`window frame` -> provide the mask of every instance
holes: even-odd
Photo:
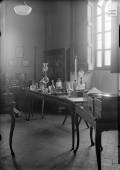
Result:
[[[92,71],[94,68],[94,61],[95,63],[94,56],[94,30],[93,32],[94,28],[94,7],[93,2],[90,1],[92,0],[88,0],[87,11],[87,39],[88,37],[87,42],[87,57],[88,67],[88,71]]]
[[[107,1],[102,2],[104,3],[103,6],[99,6],[97,2],[95,5],[95,57],[96,55],[95,60],[95,69],[106,69],[106,70],[110,69],[111,65],[111,57],[113,56],[110,56],[110,65],[105,65],[105,53],[106,51],[110,51],[111,54],[109,55],[112,55],[112,47],[111,45],[111,48],[105,49],[105,33],[110,32],[112,36],[112,18],[110,19],[111,21],[110,20],[111,24],[111,29],[109,30],[105,30],[105,14],[106,14],[105,10],[105,6],[107,2]],[[97,32],[97,17],[98,17],[101,16],[102,18],[102,22],[101,20],[102,24],[102,26],[101,30],[102,28],[101,32]],[[102,63],[100,67],[98,66],[97,65],[97,53],[101,51],[102,53]],[[102,49],[98,49],[97,47],[98,41],[97,36],[98,34],[102,34],[102,39],[101,37],[102,41]],[[101,14],[97,14],[97,9],[100,7],[102,11]],[[112,45],[112,43],[110,44]]]

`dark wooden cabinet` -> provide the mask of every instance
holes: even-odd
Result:
[[[61,82],[68,81],[70,78],[70,53],[70,49],[61,48],[59,49],[55,49],[44,51],[44,62],[48,63],[48,69],[47,76],[49,77],[50,81],[52,80],[57,81],[58,77],[59,78],[63,81]]]

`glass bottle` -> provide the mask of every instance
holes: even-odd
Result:
[[[60,78],[59,77],[56,83],[56,88],[61,89],[62,89],[62,82]]]

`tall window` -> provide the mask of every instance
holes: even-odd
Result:
[[[93,51],[94,49],[93,48],[94,46],[93,41],[94,43],[93,39],[94,41],[93,34],[93,27],[94,29],[93,20],[93,14],[94,10],[93,12],[94,7],[93,9],[93,3],[89,0],[88,3],[87,13],[88,17],[88,42],[87,46],[88,54],[88,70],[92,70],[94,65],[94,61],[93,56],[94,52]]]
[[[97,2],[96,11],[96,67],[99,68],[103,67],[107,67],[111,65],[111,17],[112,16],[108,15],[107,11],[108,3],[107,3],[108,1],[100,0]],[[110,1],[111,0],[109,0],[109,4],[109,6],[111,2]]]

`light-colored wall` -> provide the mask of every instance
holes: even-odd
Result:
[[[3,60],[3,64],[6,69],[5,69],[7,76],[11,76],[15,74],[16,73],[26,73],[27,75],[27,79],[33,79],[34,75],[34,58],[36,54],[38,59],[37,65],[38,64],[39,64],[38,71],[40,75],[40,70],[41,62],[43,58],[44,42],[44,29],[44,17],[43,13],[44,5],[42,2],[36,1],[32,1],[30,2],[33,9],[31,14],[27,16],[22,16],[16,15],[13,9],[14,5],[17,4],[17,1],[3,1],[4,5],[4,11],[3,26],[3,30],[2,30],[4,38],[3,46],[4,46],[3,58],[6,58]],[[38,73],[37,72],[37,77],[39,77]],[[25,63],[28,66],[24,66]]]

